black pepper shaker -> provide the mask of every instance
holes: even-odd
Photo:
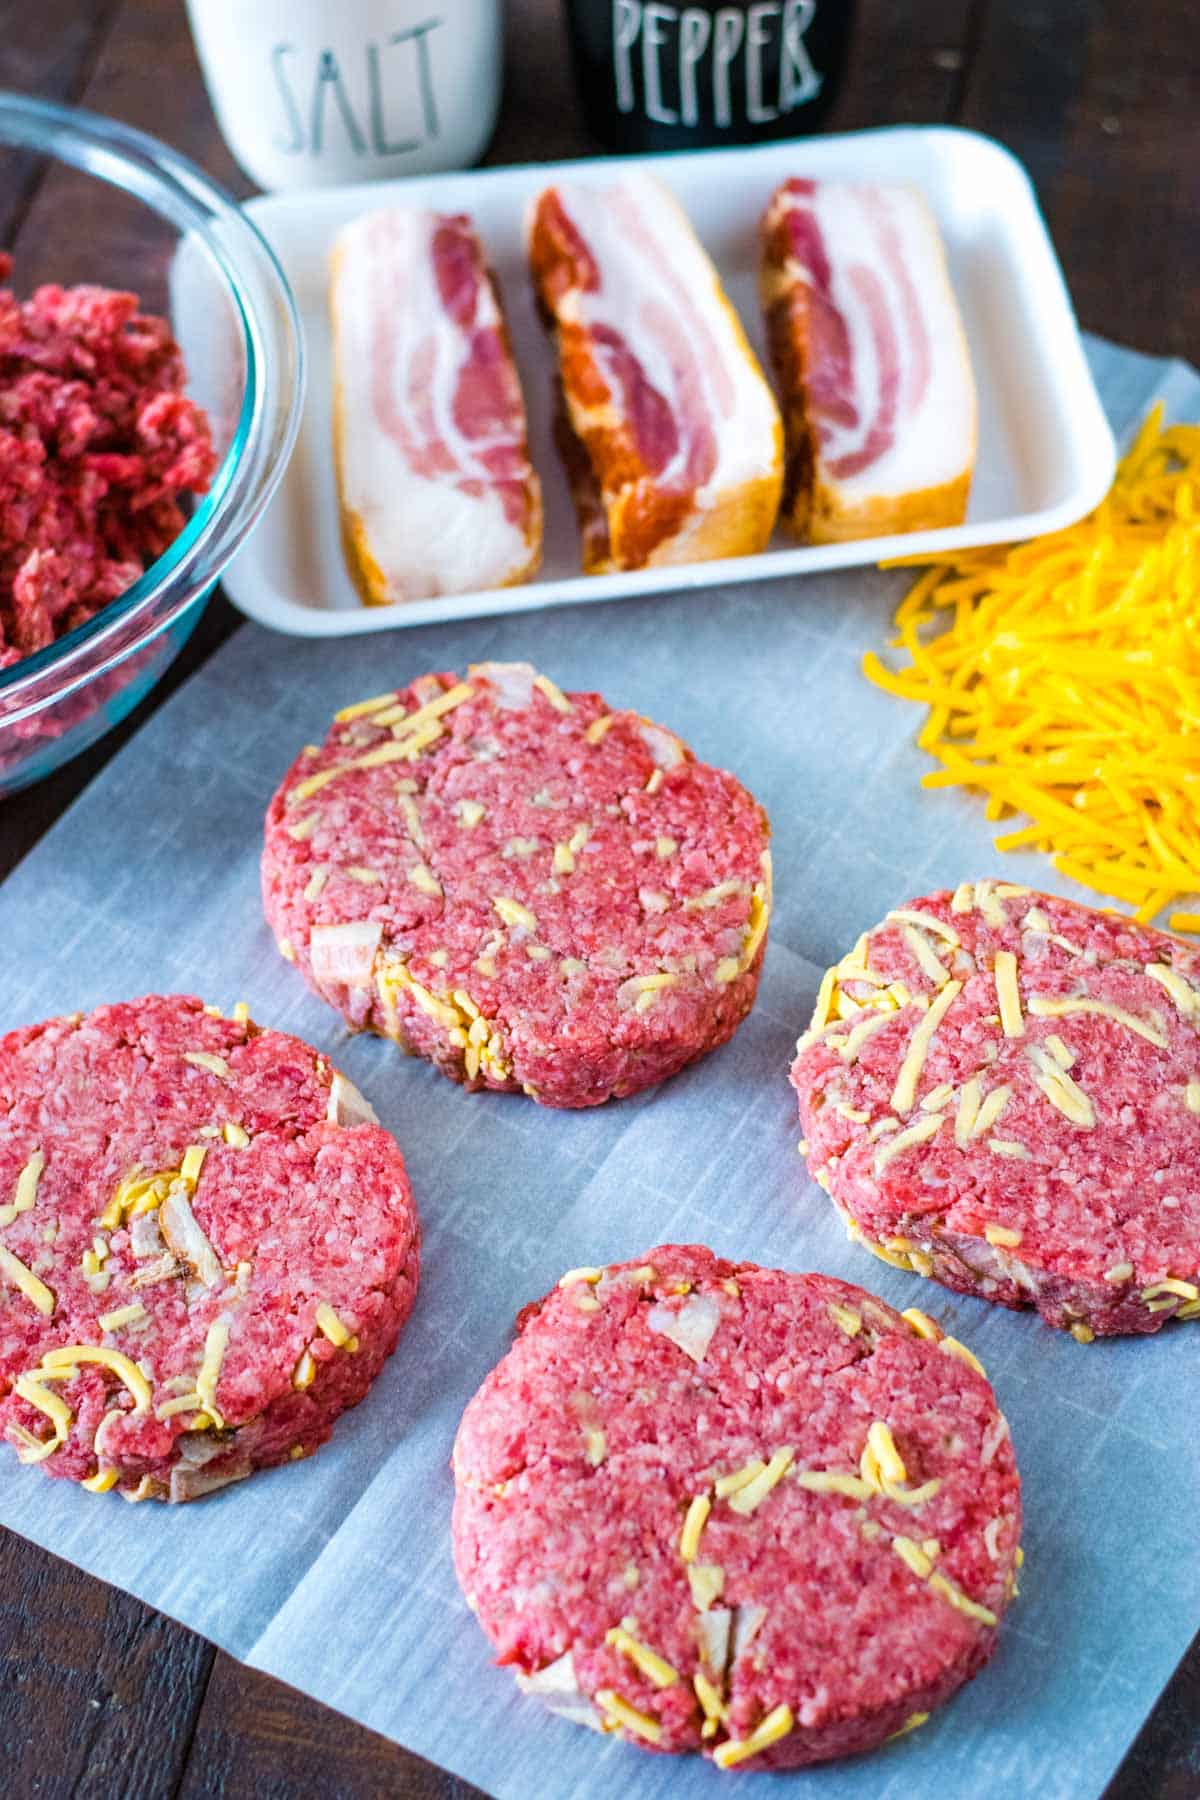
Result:
[[[794,136],[818,129],[832,104],[842,72],[854,16],[854,0],[750,0],[720,5],[711,0],[679,7],[654,0],[566,0],[576,76],[587,126],[607,149],[626,152],[694,149]]]

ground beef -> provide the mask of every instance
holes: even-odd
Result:
[[[546,1106],[581,1107],[628,1095],[669,1076],[730,1038],[754,1002],[765,945],[771,897],[766,814],[733,775],[700,762],[675,734],[633,712],[612,710],[598,693],[564,693],[527,663],[473,665],[463,680],[445,671],[340,711],[322,747],[309,747],[293,764],[269,807],[262,868],[265,909],[281,950],[352,1027],[385,1033],[470,1088],[524,1092]]]
[[[1019,1482],[1007,1426],[975,1358],[916,1309],[903,1317],[863,1290],[832,1278],[723,1261],[698,1245],[665,1245],[635,1263],[574,1270],[518,1320],[518,1339],[469,1404],[456,1439],[453,1544],[459,1582],[502,1663],[514,1669],[520,1686],[572,1720],[658,1751],[702,1750],[721,1766],[794,1767],[870,1748],[923,1720],[989,1657],[1021,1563]]]
[[[1010,884],[984,880],[920,898],[891,912],[828,973],[792,1070],[812,1175],[828,1192],[856,1237],[885,1260],[1006,1306],[1035,1306],[1045,1320],[1086,1342],[1096,1335],[1154,1332],[1172,1318],[1200,1318],[1200,950],[1134,921]]]
[[[358,1091],[309,1045],[186,997],[150,997],[10,1032],[0,1039],[0,1433],[25,1463],[127,1498],[190,1499],[273,1464],[310,1455],[328,1436],[338,1415],[363,1398],[395,1344],[416,1294],[420,1234],[401,1152]]]
[[[166,320],[140,312],[137,296],[88,285],[67,289],[49,284],[22,303],[9,289],[0,290],[0,670],[45,647],[118,597],[177,536],[184,522],[181,498],[206,491],[216,463],[207,417],[184,393],[184,361]],[[12,259],[0,254],[0,281],[9,275]]]

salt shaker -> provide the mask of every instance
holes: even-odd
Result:
[[[266,190],[326,185],[460,168],[477,162],[492,135],[500,96],[502,61],[501,0],[313,0],[186,0],[206,85],[224,138],[244,172]]]

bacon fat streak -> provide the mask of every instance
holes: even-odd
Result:
[[[760,284],[770,355],[784,410],[787,450],[783,518],[794,532],[816,543],[959,524],[965,515],[976,450],[976,399],[969,354],[936,224],[922,196],[907,188],[788,180],[773,195],[762,222]]]
[[[335,355],[335,446],[344,539],[351,573],[365,603],[378,604],[515,584],[526,581],[541,559],[542,493],[528,453],[524,402],[493,275],[469,218],[394,208],[355,219],[339,236],[333,253],[331,299]]]
[[[534,201],[527,230],[536,295],[557,341],[561,390],[559,441],[579,516],[584,569],[589,573],[689,562],[762,551],[777,515],[782,475],[782,429],[775,403],[709,259],[672,195],[648,177],[634,176],[605,189],[573,184],[547,189]]]

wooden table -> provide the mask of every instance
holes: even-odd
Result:
[[[1200,165],[1200,68],[1194,12],[1186,0],[1146,0],[1135,10],[1116,0],[861,0],[853,60],[831,129],[899,122],[956,123],[994,134],[1026,161],[1038,188],[1083,325],[1151,352],[1200,356],[1200,218],[1195,203],[1195,171]],[[238,1665],[193,1634],[19,1539],[0,1533],[0,1790],[7,1794],[144,1800],[150,1796],[406,1796],[413,1800],[460,1800],[476,1791],[292,1691]],[[182,6],[157,0],[41,0],[3,8],[0,85],[88,106],[162,136],[242,196],[251,191],[219,137],[196,66]],[[591,148],[578,120],[556,0],[509,0],[509,69],[504,110],[488,161],[519,162],[579,154]],[[219,593],[175,669],[124,727],[35,790],[0,803],[0,876],[13,866],[140,723],[234,628],[238,618]],[[1111,1786],[1106,1800],[1183,1800],[1200,1792],[1200,1643],[1198,1639]],[[0,190],[0,239],[38,263],[55,248],[54,205],[31,178]]]

